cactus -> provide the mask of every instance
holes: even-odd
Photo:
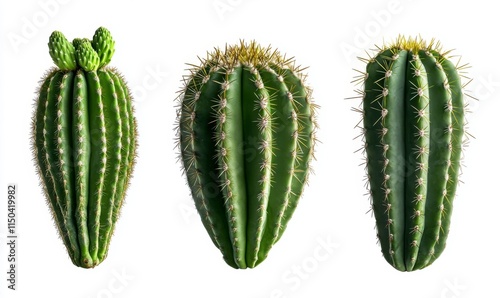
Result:
[[[239,45],[229,46],[224,50],[216,49],[201,60],[201,65],[192,67],[179,96],[178,131],[180,157],[195,204],[202,221],[212,241],[221,252],[226,263],[232,267],[242,269],[255,267],[266,258],[271,247],[279,240],[296,207],[308,177],[310,161],[314,153],[315,128],[314,105],[311,100],[311,91],[304,82],[305,77],[293,59],[283,57],[278,51],[263,47],[254,42],[246,43],[242,40]]]
[[[106,258],[110,242],[133,170],[136,150],[136,128],[130,92],[123,78],[116,69],[102,68],[110,61],[114,48],[114,43],[107,29],[101,27],[96,32],[93,42],[87,39],[75,39],[72,44],[58,31],[53,32],[49,40],[49,52],[57,68],[50,69],[42,80],[38,92],[32,124],[32,141],[34,157],[42,185],[55,222],[71,260],[77,267],[92,268],[99,264]]]
[[[468,66],[457,66],[450,61],[448,52],[442,52],[440,44],[433,40],[428,44],[421,39],[400,37],[392,44],[379,49],[375,57],[367,59],[366,72],[360,75],[359,80],[365,87],[359,91],[363,107],[357,110],[363,114],[363,129],[365,145],[366,164],[372,208],[376,221],[377,234],[384,257],[395,269],[402,271],[412,271],[424,268],[434,262],[444,250],[449,230],[454,198],[459,178],[462,147],[467,138],[464,128],[465,103],[460,71]]]

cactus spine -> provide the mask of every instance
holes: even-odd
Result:
[[[180,95],[179,124],[179,143],[182,162],[196,207],[203,223],[214,244],[220,249],[227,264],[235,268],[253,268],[264,260],[272,246],[281,236],[297,205],[309,172],[309,163],[313,154],[315,125],[314,116],[314,106],[311,102],[311,91],[304,83],[304,76],[292,59],[286,59],[270,48],[264,48],[254,42],[247,44],[242,41],[239,45],[226,47],[224,51],[217,49],[202,60],[201,65],[193,67],[185,81],[185,86]]]
[[[110,241],[129,182],[134,164],[136,143],[136,127],[133,113],[130,93],[122,77],[115,69],[103,68],[109,62],[114,51],[114,43],[108,30],[101,27],[96,32],[92,41],[85,39],[75,39],[72,44],[58,31],[53,32],[49,40],[49,52],[57,68],[50,69],[41,82],[32,123],[33,135],[33,151],[38,171],[54,220],[72,261],[77,266],[87,268],[95,267],[106,258]]]
[[[433,42],[426,44],[423,40],[399,37],[394,44],[381,48],[375,57],[366,60],[366,72],[360,78],[365,90],[361,90],[363,119],[367,170],[372,207],[376,220],[377,234],[385,259],[396,269],[402,271],[414,271],[430,265],[437,259],[444,249],[449,230],[454,196],[459,178],[461,153],[464,139],[464,117],[465,111],[463,89],[459,72],[464,66],[456,66],[448,58],[448,52],[442,54],[440,44]]]

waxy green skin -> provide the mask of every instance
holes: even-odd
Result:
[[[385,258],[395,269],[402,271],[412,271],[424,268],[434,262],[444,250],[449,230],[454,196],[457,187],[464,130],[464,104],[462,86],[456,66],[432,47],[407,49],[395,46],[384,49],[367,64],[364,85],[363,105],[365,145],[367,160],[367,167],[373,211],[375,215],[379,241]]]
[[[120,74],[114,69],[104,67],[111,60],[110,49],[113,51],[114,42],[106,29],[101,27],[96,32],[94,38],[106,52],[102,55],[99,47],[94,50],[89,40],[75,40],[72,45],[60,32],[54,32],[49,41],[49,52],[58,68],[50,70],[43,79],[40,87],[33,119],[33,148],[37,167],[48,202],[61,237],[72,261],[77,267],[92,268],[101,263],[107,256],[110,241],[131,176],[134,164],[136,144],[136,127],[129,90]],[[105,63],[101,63],[99,54],[105,58]]]
[[[235,268],[254,268],[266,258],[271,248],[281,236],[296,207],[306,182],[314,145],[314,112],[308,87],[304,85],[302,76],[291,69],[275,56],[265,56],[258,62],[232,55],[236,52],[254,53],[261,49],[257,44],[251,43],[232,48],[225,53],[218,52],[203,61],[202,65],[192,70],[181,96],[179,127],[180,148],[183,165],[196,207],[203,223],[214,244],[220,249],[227,264]]]

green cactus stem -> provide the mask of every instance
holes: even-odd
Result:
[[[92,43],[92,47],[95,49],[99,56],[100,61],[99,68],[102,68],[110,62],[115,50],[114,47],[116,42],[113,40],[109,30],[103,27],[99,27],[96,31],[93,37]]]
[[[384,47],[372,58],[367,59],[366,72],[359,78],[365,87],[360,92],[362,98],[363,128],[365,142],[366,164],[372,207],[376,220],[377,234],[384,257],[395,269],[402,271],[413,271],[429,266],[443,253],[449,231],[454,197],[459,179],[461,154],[464,141],[465,110],[463,86],[459,72],[464,66],[458,67],[449,60],[448,52],[443,53],[439,44],[433,41],[427,45],[423,40],[399,37],[395,43]]]
[[[77,68],[75,57],[75,49],[73,45],[66,39],[62,33],[58,31],[54,31],[51,35],[49,39],[49,53],[57,67],[61,70],[73,70]]]
[[[292,59],[285,59],[278,51],[262,47],[254,42],[247,44],[242,41],[239,45],[229,46],[224,50],[217,49],[201,61],[201,65],[192,68],[180,96],[179,122],[178,127],[181,158],[194,201],[203,223],[214,244],[219,248],[227,264],[235,268],[252,268],[262,262],[283,233],[296,207],[308,177],[310,161],[313,155],[315,139],[315,115],[310,90],[304,82],[305,77]]]
[[[81,40],[77,40],[76,45],[76,49],[75,53],[76,59],[78,64],[84,71],[89,72],[97,70],[100,66],[100,59],[98,54],[92,46],[91,42],[87,39],[83,39]]]
[[[49,43],[49,52],[58,68],[50,70],[42,80],[39,90],[32,124],[33,134],[33,151],[37,168],[47,200],[60,235],[72,261],[76,266],[87,268],[95,267],[106,258],[110,241],[131,176],[134,165],[136,145],[136,127],[130,93],[122,76],[114,69],[100,67],[100,57],[109,57],[100,52],[101,48],[94,49],[89,39],[76,39],[70,44],[61,33],[56,31],[51,35]]]

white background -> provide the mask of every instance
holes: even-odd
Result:
[[[494,121],[498,121],[500,82],[498,59],[500,18],[494,1],[311,1],[228,0],[168,1],[98,1],[40,0],[36,1],[2,1],[0,5],[0,222],[0,297],[294,297],[499,297],[498,278],[500,240],[498,216],[500,209],[499,191],[498,129]],[[198,63],[197,56],[204,56],[207,50],[240,40],[256,40],[295,57],[299,65],[308,66],[308,83],[314,90],[315,102],[321,106],[318,117],[320,127],[314,175],[284,236],[271,251],[269,258],[254,270],[235,270],[226,265],[201,224],[176,159],[177,151],[174,147],[175,98],[188,63]],[[398,34],[436,38],[472,66],[467,75],[475,79],[466,89],[481,100],[470,103],[469,132],[475,136],[465,154],[465,165],[456,200],[447,249],[433,265],[421,271],[409,273],[398,272],[385,262],[376,243],[374,220],[367,211],[369,207],[363,180],[362,155],[353,152],[361,146],[355,128],[359,115],[349,110],[360,102],[344,98],[355,95],[351,81],[356,69],[363,69],[363,64],[355,58],[384,41],[394,40]],[[87,270],[73,266],[57,234],[36,177],[30,150],[30,124],[37,81],[52,64],[46,44],[52,30],[61,30],[70,40],[76,37],[91,37],[98,26],[108,27],[116,41],[116,52],[111,64],[121,69],[134,93],[140,147],[134,177],[106,260],[96,268]],[[18,288],[16,292],[6,289],[6,185],[10,182],[18,183]]]

